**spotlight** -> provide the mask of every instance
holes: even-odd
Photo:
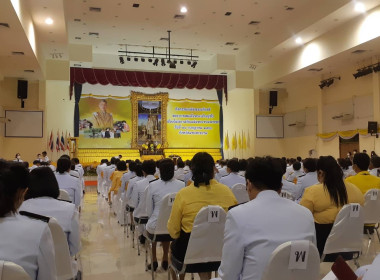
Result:
[[[334,79],[331,79],[327,80],[325,84],[327,88],[328,87],[330,86],[334,83]]]
[[[180,64],[183,64],[185,62],[182,60],[181,59]]]
[[[320,90],[321,89],[323,89],[326,85],[326,84],[323,80],[320,85],[319,83]]]
[[[145,62],[145,58],[141,58],[141,62]]]
[[[380,63],[378,64],[377,65],[373,67],[373,71],[376,73],[380,71]]]
[[[154,66],[158,66],[159,59],[157,58],[156,58],[153,64]]]
[[[131,58],[129,57],[127,57],[127,61],[131,61]]]
[[[191,65],[191,61],[190,60],[186,62],[188,63],[186,64]]]
[[[370,74],[374,71],[372,67],[370,66],[368,66],[368,67],[360,69],[357,70],[357,73],[354,73],[353,75],[355,78],[356,79],[363,76]]]
[[[136,58],[135,56],[134,61],[137,62],[138,60],[137,56]]]
[[[194,61],[191,66],[193,68],[195,68],[197,64],[197,61]]]
[[[120,62],[120,64],[124,64],[124,59],[121,55],[119,58]]]
[[[163,57],[161,60],[161,66],[165,66],[166,65],[165,60]]]
[[[169,61],[169,68],[176,69],[176,65],[175,62]]]
[[[149,58],[148,61],[149,62],[151,63],[153,60],[152,58]]]
[[[365,75],[371,74],[373,71],[373,69],[369,67],[362,70],[363,77]]]

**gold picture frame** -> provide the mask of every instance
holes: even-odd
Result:
[[[164,93],[162,92],[154,94],[145,94],[140,92],[136,92],[132,91],[131,93],[132,115],[132,141],[131,146],[135,149],[140,149],[142,144],[139,144],[138,117],[139,117],[138,106],[138,101],[157,101],[161,102],[161,144],[163,148],[166,148],[168,144],[167,141],[167,106],[169,97],[168,93]]]

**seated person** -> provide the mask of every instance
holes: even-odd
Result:
[[[29,171],[22,166],[8,163],[0,160],[0,253],[0,259],[18,264],[25,270],[32,280],[57,280],[54,247],[52,236],[48,225],[46,222],[19,215],[18,210],[23,200],[29,184]]]
[[[238,174],[239,170],[239,164],[238,160],[232,159],[227,162],[227,171],[228,175],[221,177],[221,179],[219,181],[220,183],[225,185],[232,189],[232,187],[236,184],[244,184],[245,186],[246,181],[244,177]]]
[[[217,168],[216,170],[215,179],[218,181],[224,176],[228,175],[227,168],[227,161],[225,160],[220,160],[219,163],[220,168]]]
[[[179,191],[176,196],[168,223],[168,230],[171,236],[174,240],[171,245],[171,249],[172,257],[183,263],[186,252],[195,217],[202,207],[210,205],[220,205],[226,212],[230,206],[237,204],[237,200],[231,190],[226,186],[217,182],[214,178],[214,172],[215,164],[211,155],[204,152],[195,154],[192,160],[191,167],[193,175],[193,183]],[[200,279],[210,279],[210,274],[206,273],[200,273]],[[181,275],[181,279],[184,279],[184,275]],[[173,272],[173,280],[175,276]]]
[[[260,280],[269,260],[272,252],[280,245],[286,242],[294,240],[308,240],[316,244],[315,232],[312,215],[308,210],[290,200],[281,198],[279,194],[281,191],[283,173],[286,172],[281,165],[281,160],[268,157],[266,158],[257,158],[249,164],[246,171],[247,189],[250,201],[232,209],[228,212],[225,227],[222,261],[219,270],[219,275],[221,279],[232,280],[245,279]]]
[[[33,164],[29,169],[31,171],[36,168],[40,167],[41,166],[41,162],[39,160],[35,160],[34,159]]]
[[[316,169],[316,164],[317,160],[312,158],[306,158],[303,163],[303,167],[305,174],[298,177],[297,182],[297,186],[298,192],[295,198],[296,200],[300,200],[303,194],[305,189],[308,187],[316,184],[319,183],[318,181]]]
[[[301,163],[297,161],[295,162],[294,162],[292,166],[294,171],[285,179],[290,182],[297,183],[298,178],[303,175],[304,175],[304,173],[301,169]]]
[[[147,191],[146,203],[147,213],[149,219],[146,226],[147,233],[154,234],[155,229],[157,221],[159,214],[162,199],[167,195],[171,193],[177,193],[181,189],[185,187],[184,182],[174,178],[174,162],[170,159],[163,159],[160,163],[159,170],[160,168],[161,179],[155,181],[150,184]],[[169,242],[162,242],[163,251],[162,266],[163,270],[167,270],[168,266],[168,262]],[[156,249],[157,242],[154,242],[152,246],[153,262],[153,269],[156,270],[158,266],[157,260]],[[150,264],[147,269],[152,269]]]
[[[57,199],[59,195],[59,187],[56,178],[50,168],[46,167],[33,170],[30,174],[30,183],[27,192],[25,196],[25,200],[20,207],[20,211],[25,211],[41,215],[55,218],[66,234],[71,256],[75,255],[79,252],[80,246],[79,218],[79,214],[74,204],[65,201],[61,201]]]
[[[177,170],[175,170],[175,175],[174,175],[176,179],[183,181],[184,181],[185,169],[184,171],[185,164],[181,158],[179,158],[177,162]]]
[[[354,185],[348,182],[343,182],[343,171],[332,156],[321,156],[317,162],[317,169],[318,179],[320,183],[306,188],[300,204],[310,210],[314,217],[317,241],[317,247],[320,255],[322,255],[326,241],[329,235],[336,217],[339,212],[344,205],[350,203],[358,203],[363,205],[364,201],[364,198],[359,189]]]
[[[108,200],[111,204],[111,192],[113,191],[115,196],[117,194],[119,189],[121,186],[121,180],[123,176],[126,172],[127,168],[126,163],[125,161],[119,161],[117,164],[116,170],[112,173],[110,178],[112,183],[111,182],[111,187],[108,192]]]
[[[371,159],[369,168],[370,170],[370,174],[377,177],[380,177],[380,157],[376,156],[373,156]]]
[[[136,176],[135,169],[136,171],[136,165],[137,165],[134,161],[130,161],[128,164],[128,172],[124,173],[121,180],[121,187],[120,191],[124,194],[125,190],[126,190],[130,179]]]

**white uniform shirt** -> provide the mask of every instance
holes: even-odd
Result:
[[[73,256],[79,252],[80,248],[79,216],[78,212],[75,208],[74,204],[63,201],[57,200],[53,198],[49,197],[41,197],[39,198],[29,199],[23,202],[20,208],[20,211],[25,211],[41,215],[55,218],[66,234],[69,246],[70,251],[70,255]]]
[[[296,200],[300,200],[302,197],[305,189],[308,187],[319,183],[318,179],[317,172],[309,172],[304,175],[297,178],[297,186],[298,192],[296,197],[295,198]]]
[[[293,181],[296,177],[298,181],[298,177],[302,176],[303,174],[304,176],[304,172],[300,171],[302,170],[298,170],[296,171],[295,171],[286,178],[286,180],[287,180],[291,182],[293,182]]]
[[[219,182],[227,186],[231,189],[236,184],[241,184],[245,185],[246,183],[246,182],[245,178],[237,174],[237,173],[232,172],[227,175],[221,178],[220,178]]]
[[[284,179],[282,179],[282,190],[287,191],[292,195],[295,200],[298,196],[299,190],[297,186],[297,185],[292,182],[290,182]]]
[[[36,168],[40,167],[36,165],[32,165],[29,169],[30,172]]]
[[[185,175],[184,177],[185,173],[185,170],[183,168],[179,168],[175,171],[174,176],[174,178],[179,180],[184,181],[185,177],[184,179]]]
[[[126,201],[129,206],[134,208],[135,206],[135,205],[132,200],[132,196],[137,194],[135,194],[133,193],[134,187],[135,187],[137,182],[145,178],[143,176],[139,177],[137,176],[135,177],[130,179],[128,185],[127,191],[125,197],[126,195]]]
[[[308,240],[316,244],[315,229],[313,216],[309,210],[297,204],[290,200],[281,198],[276,191],[261,191],[254,200],[236,207],[232,209],[228,212],[225,226],[223,252],[221,265],[219,269],[219,275],[224,280],[261,280],[262,274],[267,264],[271,254],[278,246],[285,242],[295,240]]]
[[[56,167],[55,166],[50,164],[49,166],[52,171],[55,172],[56,171]]]
[[[189,181],[190,180],[191,180],[193,175],[191,170],[188,171],[188,172],[184,174],[184,180],[186,187]]]
[[[50,157],[46,156],[45,157],[41,159],[41,161],[46,162],[50,161],[49,160],[49,158]]]
[[[146,208],[146,190],[150,183],[157,179],[152,175],[148,175],[142,180],[138,181],[135,185],[133,190],[132,201],[131,206],[135,208],[134,212],[133,213],[133,217],[137,217],[138,218],[143,217],[147,217]]]
[[[81,198],[81,185],[79,179],[72,176],[66,172],[62,174],[56,172],[55,175],[58,182],[59,188],[67,191],[72,202],[73,203],[78,207],[80,206]]]
[[[3,218],[0,218],[0,259],[3,260],[13,262],[23,267],[32,280],[56,280],[57,278],[56,274],[55,255],[53,241],[51,233],[47,223],[22,216],[17,214],[18,215],[9,215]]]
[[[378,172],[379,168],[373,168],[373,169],[369,171],[370,175],[372,175],[378,177]]]
[[[98,176],[97,181],[98,179],[98,191],[99,193],[102,187],[103,187],[103,183],[105,179],[105,176],[104,171],[107,166],[107,164],[105,163],[102,164],[97,166],[96,171],[96,172]],[[103,178],[102,175],[102,171],[103,173]]]
[[[128,186],[129,184],[130,179],[136,176],[135,172],[131,171],[127,171],[129,172],[124,173],[121,179],[121,188],[120,186],[121,193],[124,193],[125,192],[125,188],[128,182]]]
[[[151,183],[150,184],[147,190],[146,201],[146,209],[147,215],[149,219],[147,223],[146,228],[148,232],[153,233],[156,227],[156,223],[158,218],[159,212],[161,206],[161,202],[165,195],[172,193],[177,193],[181,189],[185,187],[184,182],[173,178],[169,181],[158,180]]]
[[[218,181],[223,177],[227,175],[228,175],[227,168],[225,165],[224,167],[223,167],[219,169],[218,168],[218,173],[215,174],[215,179]]]
[[[290,166],[287,166],[285,175],[284,176],[286,180],[287,178],[290,174],[294,172],[293,166],[292,165],[288,165]]]

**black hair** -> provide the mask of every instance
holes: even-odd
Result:
[[[214,160],[211,155],[205,152],[198,152],[200,153],[195,154],[193,158],[192,157],[191,169],[193,174],[192,179],[196,187],[199,187],[200,184],[203,183],[206,185],[210,185],[210,180],[213,179],[214,175],[214,168],[215,164]]]
[[[138,177],[142,177],[143,175],[142,168],[142,164],[137,164],[135,170],[136,176]]]
[[[79,164],[80,162],[78,158],[72,158],[72,160],[75,164]]]
[[[294,170],[296,171],[300,170],[301,166],[301,163],[298,161],[297,161],[292,164],[294,165],[292,165]]]
[[[37,168],[31,171],[30,176],[30,182],[28,190],[25,196],[25,200],[33,198],[44,197],[49,197],[57,199],[60,193],[58,183],[56,178],[52,170],[48,167],[44,167],[42,168]]]
[[[131,161],[130,163],[129,161],[128,167],[131,172],[135,172],[137,164],[133,161]]]
[[[191,163],[191,161],[190,160],[186,160],[185,164],[187,164],[185,165],[190,167]]]
[[[377,155],[375,151],[371,151],[371,157],[376,156],[377,156]]]
[[[114,164],[117,165],[120,161],[120,159],[119,158],[115,158]]]
[[[125,171],[127,170],[127,166],[125,161],[119,161],[117,164],[117,170],[120,171]]]
[[[151,160],[145,160],[142,164],[142,170],[148,175],[154,175],[156,171],[156,165],[155,161]]]
[[[25,161],[21,163],[23,164],[22,165],[26,168],[28,169],[29,167],[29,162]]]
[[[280,162],[283,174],[285,174],[287,169],[287,159],[283,157],[283,158],[280,159]]]
[[[38,160],[34,160],[33,163],[34,165],[42,163]]]
[[[317,163],[316,159],[312,158],[306,158],[303,163],[303,167],[309,172],[314,172],[316,171],[316,167]]]
[[[70,156],[65,154],[60,157],[61,158],[65,158],[70,160]]]
[[[241,171],[245,171],[247,167],[248,163],[246,159],[240,159],[239,162],[239,170]]]
[[[372,164],[374,168],[379,168],[380,166],[380,157],[376,156],[373,156],[371,159]]]
[[[111,164],[115,164],[116,158],[112,157],[110,161]]]
[[[354,156],[353,160],[353,164],[356,164],[358,168],[362,171],[367,171],[370,163],[370,157],[365,153],[356,153]]]
[[[137,159],[134,161],[138,164],[140,164],[142,162],[138,159]]]
[[[69,159],[61,157],[57,162],[57,169],[55,170],[61,174],[68,171],[70,168],[71,170],[71,161]]]
[[[44,150],[42,153],[43,156],[43,154],[47,154],[46,150],[45,152]]]
[[[175,169],[174,162],[170,159],[169,158],[161,160],[159,170],[160,170],[160,174],[161,180],[166,181],[170,181],[174,176],[174,167]]]
[[[299,156],[297,156],[296,160],[297,158],[297,161],[301,162],[302,160],[303,159]]]
[[[227,163],[227,161],[225,160],[220,160],[219,164],[222,166],[225,166]]]
[[[346,188],[343,179],[343,172],[335,159],[331,156],[321,156],[317,162],[317,171],[324,171],[324,180],[323,184],[324,188],[328,191],[331,200],[337,207],[341,207],[348,203],[348,197]]]
[[[228,167],[231,171],[232,172],[239,172],[239,164],[238,160],[234,159],[232,159],[228,161],[227,164],[227,169]]]
[[[178,159],[177,163],[177,167],[180,168],[184,168],[185,166],[185,164],[181,158],[179,159]]]
[[[19,197],[17,197],[19,190],[24,190],[28,187],[29,183],[29,172],[23,165],[19,164],[8,163],[3,160],[0,165],[0,217],[5,217],[8,213],[17,213],[18,201]]]
[[[338,158],[337,161],[339,165],[343,170],[347,170],[349,165],[348,166],[348,162],[347,159],[343,158]]]
[[[157,160],[155,163],[157,168],[159,168],[161,161],[162,160]]]
[[[17,158],[17,156],[21,155],[19,154],[21,153],[16,153],[15,158]]]
[[[108,162],[108,160],[106,159],[102,159],[101,162],[101,164]]]
[[[40,162],[40,165],[43,166],[49,166],[49,163],[47,162]]]
[[[256,158],[248,164],[245,176],[245,178],[251,182],[257,189],[261,190],[271,190],[278,191],[281,189],[282,185],[283,168],[281,163],[282,161],[278,158],[267,157],[263,158]]]

